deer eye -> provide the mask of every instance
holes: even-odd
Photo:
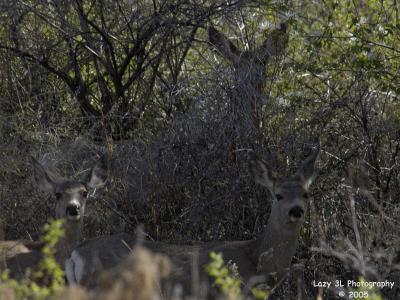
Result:
[[[84,198],[87,198],[88,194],[88,192],[86,191],[82,191],[81,194]]]
[[[56,200],[60,200],[62,196],[62,194],[58,192],[54,194],[56,195],[55,196]]]
[[[308,199],[309,198],[309,194],[306,192],[303,194],[303,198]]]
[[[276,199],[279,201],[283,199],[283,196],[280,194],[275,194]]]

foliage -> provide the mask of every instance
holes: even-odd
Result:
[[[361,276],[362,277],[359,277],[358,281],[361,285],[355,289],[353,290],[360,293],[360,295],[367,295],[367,297],[363,296],[361,296],[359,297],[364,299],[371,300],[383,300],[383,299],[379,292],[376,288],[363,285],[364,282],[365,284],[365,278]]]
[[[8,277],[8,270],[3,271],[1,275],[0,291],[6,291],[15,295],[16,299],[46,299],[58,292],[65,286],[64,273],[56,261],[55,256],[55,246],[57,242],[63,235],[62,224],[63,220],[59,219],[60,220],[53,220],[44,226],[43,231],[43,236],[42,240],[45,244],[42,250],[43,257],[38,266],[38,270],[34,270],[33,274],[30,276],[31,270],[26,270],[26,277],[19,281]]]
[[[241,282],[240,275],[234,273],[238,271],[232,270],[235,266],[227,265],[224,261],[221,253],[210,252],[209,254],[211,262],[204,267],[207,273],[214,281],[213,285],[220,289],[227,298],[228,299],[234,299],[236,300],[245,298],[241,289]],[[269,293],[262,289],[253,287],[251,290],[252,296],[256,299],[267,299]]]
[[[210,257],[211,261],[205,268],[208,275],[214,279],[214,285],[220,289],[228,299],[241,299],[243,298],[240,287],[241,282],[239,278],[233,276],[229,268],[225,264],[221,253],[210,252]]]
[[[50,203],[28,183],[32,173],[26,159],[30,155],[45,156],[65,174],[86,171],[100,152],[113,152],[112,173],[107,194],[97,194],[103,201],[90,201],[88,210],[92,212],[85,220],[86,237],[133,230],[138,223],[145,223],[148,234],[157,240],[180,243],[214,240],[242,240],[254,238],[262,231],[269,214],[268,193],[254,184],[247,171],[247,150],[252,149],[272,165],[280,175],[289,174],[317,141],[322,143],[320,175],[312,192],[315,201],[310,200],[310,210],[295,259],[307,265],[304,276],[308,294],[315,298],[319,292],[309,285],[315,279],[354,278],[363,273],[361,261],[353,262],[311,253],[310,249],[324,242],[338,254],[352,252],[359,235],[361,240],[356,254],[371,265],[375,275],[399,281],[399,210],[398,205],[400,164],[399,43],[400,34],[398,1],[340,1],[189,1],[183,0],[143,1],[8,1],[2,0],[0,4],[0,202],[6,238],[26,237],[27,233],[35,238],[48,217]],[[249,58],[282,23],[286,24],[288,43],[285,52],[268,60],[267,64],[239,65],[209,44],[208,27],[213,26],[226,37],[226,44],[243,58]],[[260,126],[245,126],[243,131],[237,113],[247,114],[240,104],[257,100],[256,111]],[[277,292],[283,298],[295,298],[295,289],[287,285]],[[400,291],[383,291],[382,298],[397,299]],[[350,211],[349,186],[354,199],[354,213]],[[324,289],[321,299],[328,298],[331,292]],[[254,56],[247,61],[259,62],[260,57]]]

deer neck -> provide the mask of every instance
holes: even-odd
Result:
[[[62,268],[63,267],[66,259],[71,255],[73,249],[77,246],[81,239],[83,223],[82,220],[76,221],[71,221],[67,220],[63,226],[64,231],[64,235],[58,242],[56,246],[56,259]]]
[[[257,263],[257,273],[270,277],[269,276],[275,273],[275,276],[280,277],[287,273],[293,256],[295,253],[298,243],[298,239],[302,223],[299,222],[285,223],[280,219],[275,207],[273,207],[268,221],[267,226],[263,233],[258,237],[258,250],[255,250],[255,254]]]

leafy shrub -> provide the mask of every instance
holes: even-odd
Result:
[[[0,298],[7,297],[7,299],[33,299],[38,300],[47,298],[54,294],[65,286],[64,273],[62,269],[55,260],[56,249],[56,245],[59,239],[63,236],[64,232],[62,228],[63,220],[52,220],[44,226],[43,231],[44,233],[41,239],[45,244],[42,250],[43,257],[38,265],[38,269],[31,273],[31,270],[26,270],[26,274],[25,278],[18,280],[10,278],[8,270],[3,271],[0,276]]]
[[[221,290],[224,295],[229,299],[241,300],[245,298],[241,289],[241,280],[235,268],[235,265],[225,264],[221,253],[212,252],[208,255],[210,255],[211,262],[205,268],[208,275],[214,279],[214,285]],[[252,288],[251,292],[255,299],[266,299],[269,294],[268,292],[257,288]]]

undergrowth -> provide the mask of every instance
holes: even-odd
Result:
[[[37,267],[38,268],[33,270],[29,269],[25,270],[25,275],[23,279],[17,280],[10,277],[7,269],[0,274],[0,300],[5,299],[9,300],[14,299],[33,299],[37,300],[46,299],[50,297],[65,287],[64,273],[62,269],[58,264],[55,257],[56,253],[56,245],[59,239],[63,236],[64,232],[62,228],[63,220],[52,220],[43,227],[43,235],[41,239],[44,243],[42,250],[43,257]]]
[[[205,268],[206,271],[209,276],[214,279],[214,286],[220,290],[226,297],[227,299],[238,300],[246,299],[246,298],[241,287],[241,280],[239,276],[234,273],[228,262],[227,265],[224,261],[221,253],[211,252],[209,253],[211,261]],[[252,288],[251,290],[253,298],[261,300],[267,298],[270,292],[262,290],[258,288]]]

